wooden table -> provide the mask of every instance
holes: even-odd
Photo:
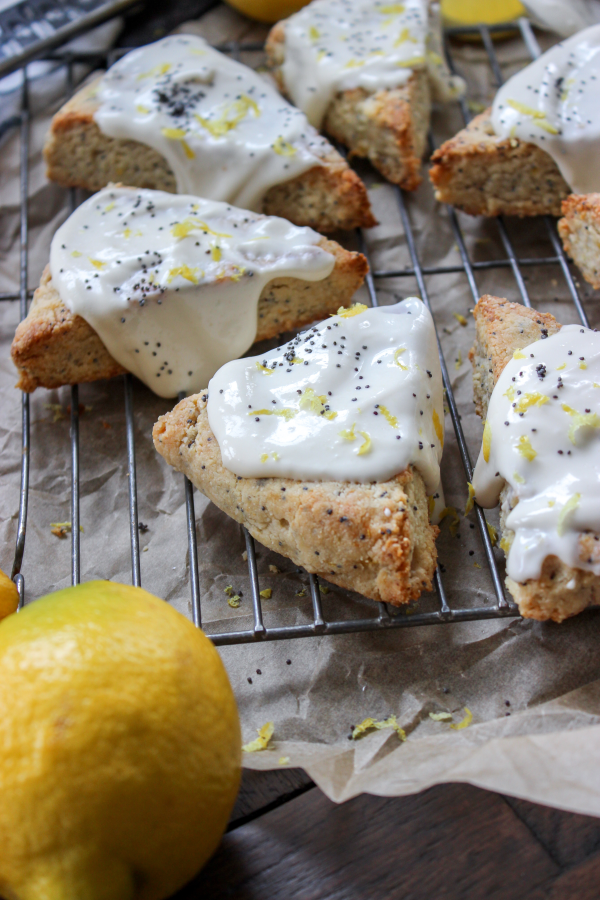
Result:
[[[246,772],[229,830],[215,856],[195,881],[177,895],[176,900],[213,900],[220,897],[241,900],[436,900],[481,900],[489,898],[508,900],[597,900],[600,896],[600,819],[562,812],[461,784],[442,785],[411,797],[387,799],[363,795],[339,806],[331,803],[299,769],[280,772]]]

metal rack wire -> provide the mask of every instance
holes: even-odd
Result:
[[[479,534],[489,572],[493,605],[465,609],[450,606],[440,568],[434,573],[438,608],[432,611],[392,615],[384,603],[373,604],[374,615],[370,617],[329,620],[324,615],[318,581],[314,575],[309,576],[312,622],[271,628],[264,621],[254,540],[244,528],[253,616],[253,628],[209,635],[216,645],[278,640],[319,635],[372,631],[518,616],[518,608],[504,594],[502,577],[495,558],[484,512],[476,505],[475,512]],[[526,267],[559,265],[580,321],[587,325],[587,319],[552,220],[546,216],[545,225],[553,254],[540,258],[519,258],[501,217],[496,223],[506,257],[498,260],[471,261],[455,210],[447,209],[460,257],[460,265],[424,266],[421,262],[404,192],[396,188],[396,198],[411,262],[411,266],[396,270],[371,270],[366,282],[372,306],[378,306],[376,282],[384,278],[413,278],[425,303],[435,319],[427,287],[427,276],[461,272],[465,276],[474,302],[480,297],[475,274],[482,270],[510,268],[523,304],[531,306],[522,270]],[[21,319],[27,314],[28,228],[29,83],[26,64],[23,68],[22,101],[18,124],[20,131],[20,290],[18,295],[0,294],[1,300],[19,300]],[[123,381],[129,490],[129,514],[132,584],[141,585],[137,483],[132,375],[124,375]],[[79,396],[77,385],[71,387],[70,441],[71,461],[71,582],[76,585],[81,579],[79,488]],[[21,573],[26,537],[31,441],[29,396],[22,394],[22,454],[20,499],[16,546],[12,574],[18,588],[22,605],[25,595],[24,577]],[[192,618],[197,626],[202,624],[198,552],[193,485],[185,478],[185,490]],[[466,479],[471,482],[473,469],[447,366],[438,335],[438,346],[446,398]],[[502,83],[502,74],[492,39],[493,28],[482,26],[477,28],[453,29],[448,34],[479,34],[486,50],[491,68],[498,86]],[[62,62],[67,68],[71,87],[73,64],[83,61],[109,64],[125,51],[114,51],[108,54],[63,54],[56,52],[45,57]],[[541,53],[529,22],[523,19],[515,23],[532,59]],[[261,45],[230,42],[218,48],[238,57],[241,51],[262,49]],[[358,232],[359,249],[369,258],[368,245],[364,235]],[[465,123],[470,117],[467,104],[463,99],[460,104]],[[448,63],[454,69],[450,47],[446,46]],[[74,208],[75,198],[71,191],[70,204]]]

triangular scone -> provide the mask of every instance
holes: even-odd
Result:
[[[504,139],[497,136],[491,126],[491,108],[472,119],[469,125],[435,151],[429,175],[438,201],[449,204],[471,215],[496,216],[500,215],[531,216],[546,214],[558,216],[561,211],[561,203],[571,192],[552,157],[537,146],[514,137]]]
[[[478,414],[485,418],[492,391],[502,371],[515,352],[543,338],[557,333],[562,328],[552,315],[538,312],[502,298],[486,295],[478,301],[473,313],[476,323],[476,342],[469,355],[473,368],[474,395]],[[592,572],[568,566],[556,556],[548,556],[543,563],[541,578],[518,583],[506,576],[506,584],[524,617],[543,620],[561,621],[600,601],[600,579]],[[509,489],[507,484],[500,495],[500,519],[503,546],[510,547],[514,533],[506,528],[505,522],[510,510],[507,502]],[[587,533],[580,536],[579,544],[582,561],[600,556],[598,536]]]
[[[283,101],[274,88],[253,71],[212,49],[204,40],[192,35],[176,35],[127,54],[103,77],[94,79],[79,91],[55,114],[44,150],[48,178],[64,186],[97,191],[112,182],[179,193],[191,193],[277,216],[324,232],[376,225],[364,184],[339,153],[311,127],[301,114]],[[118,107],[113,95],[128,97],[145,89],[144,103],[135,103],[111,137],[98,122],[104,110]],[[269,157],[261,156],[262,123],[274,130],[302,117],[302,134],[296,147],[279,135],[268,147]],[[247,194],[266,177],[266,185],[252,205],[239,190],[245,183]],[[218,95],[209,112],[194,104],[214,90]],[[228,143],[240,123],[249,130],[245,139]],[[111,86],[111,100],[102,104],[100,97],[107,78]],[[185,57],[197,60],[198,71],[184,72]],[[135,57],[143,71],[136,75],[128,61]],[[182,181],[177,175],[177,166],[190,166]],[[173,145],[178,147],[170,163],[166,157]],[[152,125],[145,124],[144,117],[154,117]],[[300,162],[308,152],[308,164]],[[123,85],[121,95],[114,85]]]
[[[437,554],[435,544],[438,528],[430,524],[425,486],[421,475],[412,467],[385,483],[308,482],[276,477],[258,478],[239,477],[223,467],[218,443],[209,426],[207,410],[208,392],[203,392],[182,400],[170,413],[160,417],[153,430],[155,447],[168,463],[184,474],[218,507],[246,528],[263,545],[290,558],[293,562],[339,586],[358,592],[369,598],[398,606],[419,597],[422,591],[431,589]]]
[[[360,87],[338,93],[330,105],[323,123],[323,131],[350,149],[350,155],[367,158],[388,180],[407,190],[415,190],[421,182],[421,161],[426,148],[431,106],[431,94],[426,70],[420,69],[415,71],[405,84],[393,90],[380,90],[375,95]],[[281,67],[285,58],[285,20],[274,26],[269,35],[266,45],[267,56],[282,92],[287,93]]]
[[[38,387],[55,388],[65,385],[100,380],[123,374],[126,370],[113,359],[92,327],[81,317],[72,313],[64,304],[52,283],[50,267],[46,266],[27,316],[18,326],[11,350],[12,359],[19,372],[18,388],[30,393]],[[321,281],[308,281],[287,277],[274,278],[264,289],[259,300],[256,341],[267,339],[333,314],[339,307],[345,305],[363,282],[368,266],[365,257],[359,253],[347,251],[334,241],[323,238],[318,245],[335,256],[335,265],[330,275]]]
[[[596,290],[600,289],[600,192],[581,195],[571,194],[562,204],[563,217],[558,221],[558,228],[565,250],[582,272],[583,276]]]

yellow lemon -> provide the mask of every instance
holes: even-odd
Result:
[[[163,900],[189,880],[215,851],[228,820],[239,785],[241,740],[235,699],[218,653],[205,635],[166,603],[141,589],[99,580],[48,595],[0,622],[0,897],[17,900]]]
[[[479,0],[442,0],[441,6],[444,23],[448,26],[471,26],[479,24],[495,25],[513,21],[522,16],[526,15],[526,10],[518,0],[488,0],[484,3]]]
[[[19,596],[15,583],[0,569],[0,620],[15,612],[18,606]]]
[[[229,5],[251,18],[267,24],[274,23],[295,13],[309,2],[309,0],[227,0]]]

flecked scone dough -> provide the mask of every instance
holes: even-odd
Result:
[[[349,148],[350,156],[366,157],[388,180],[407,190],[416,189],[421,181],[421,161],[425,151],[430,117],[431,100],[428,76],[424,70],[417,70],[405,85],[394,90],[382,90],[372,94],[361,88],[339,92],[328,109],[323,125],[323,131]],[[285,94],[285,85],[281,70],[285,57],[285,20],[273,26],[266,43],[267,59],[275,74],[281,91]]]
[[[502,298],[486,295],[481,298],[474,309],[476,324],[476,342],[469,355],[473,368],[474,393],[477,412],[485,419],[492,390],[501,373],[516,349],[522,349],[543,337],[555,334],[561,327],[551,314],[543,314]],[[544,562],[540,578],[520,584],[507,577],[506,584],[516,601],[523,617],[560,622],[580,612],[588,606],[600,601],[600,579],[591,572],[567,566],[557,556],[548,556]],[[600,543],[591,532],[580,536],[580,559],[600,558]],[[501,508],[500,522],[503,534],[510,544],[514,535],[504,524],[508,513]],[[504,503],[508,490],[506,486],[501,493],[500,504]]]
[[[48,265],[35,292],[28,316],[19,324],[12,344],[11,355],[20,375],[17,387],[30,393],[37,387],[55,388],[65,385],[111,378],[126,371],[110,355],[97,334],[83,318],[70,312],[61,300],[52,282]],[[347,304],[354,293],[361,285],[368,270],[366,259],[359,253],[347,251],[335,242],[323,238],[318,245],[335,256],[335,266],[330,275],[321,281],[311,282],[293,278],[275,278],[263,289],[258,306],[257,341],[273,337],[284,331],[297,328],[334,313],[341,306]]]
[[[419,473],[411,467],[388,482],[364,484],[298,481],[282,478],[241,478],[223,467],[218,443],[209,426],[207,410],[207,391],[185,399],[154,425],[153,434],[156,449],[174,468],[183,473],[218,507],[246,528],[260,543],[290,558],[293,562],[339,586],[358,592],[369,598],[398,606],[418,597],[423,590],[430,590],[437,557],[435,539],[439,529],[429,523],[427,496],[424,483]]]
[[[48,178],[66,187],[79,187],[95,192],[112,182],[119,182],[137,187],[176,192],[175,176],[165,158],[147,145],[131,140],[115,139],[103,134],[94,120],[94,114],[98,108],[96,92],[100,79],[95,79],[78,91],[54,116],[44,149]],[[333,147],[327,145],[327,154],[322,157],[324,163],[287,182],[272,187],[265,196],[262,213],[284,217],[298,225],[309,226],[325,234],[342,228],[371,227],[376,224],[364,184]]]
[[[580,269],[585,279],[596,289],[600,289],[600,193],[591,193],[583,195],[570,195],[562,204],[563,218],[558,221],[558,228],[565,250]]]
[[[561,215],[561,203],[571,192],[552,158],[537,146],[514,138],[501,139],[494,133],[491,123],[491,108],[472,119],[469,125],[435,151],[429,175],[438,201],[449,204],[471,215],[496,216],[501,215],[530,216],[548,214],[557,216]]]

